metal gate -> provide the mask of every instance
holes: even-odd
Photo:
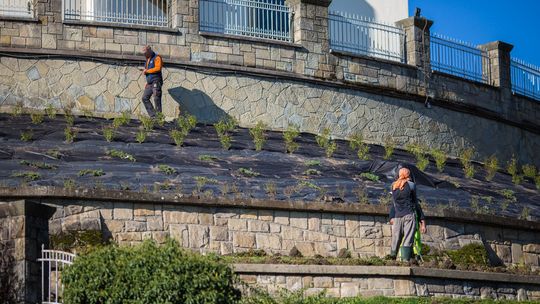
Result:
[[[41,257],[37,260],[41,262],[42,274],[41,281],[42,279],[42,304],[61,304],[61,301],[64,287],[61,281],[61,273],[66,267],[72,264],[76,254],[54,250],[46,250],[42,244]]]

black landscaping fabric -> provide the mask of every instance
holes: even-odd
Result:
[[[183,147],[177,147],[169,135],[169,130],[175,126],[169,122],[163,127],[156,126],[141,145],[134,140],[141,124],[133,119],[128,125],[117,128],[113,142],[106,142],[102,134],[102,127],[113,124],[111,119],[76,117],[74,127],[78,134],[74,143],[64,143],[65,118],[61,115],[52,120],[46,117],[43,123],[35,126],[28,115],[16,117],[0,113],[0,186],[16,187],[24,183],[23,178],[12,177],[15,173],[35,171],[41,175],[40,179],[28,182],[29,185],[51,185],[63,187],[66,180],[74,180],[78,187],[101,187],[109,189],[129,189],[135,191],[157,191],[190,194],[197,188],[197,176],[211,179],[199,189],[207,194],[232,196],[239,195],[257,198],[268,198],[266,188],[275,183],[275,198],[279,200],[296,200],[313,201],[328,200],[358,203],[358,189],[365,189],[371,204],[378,204],[381,196],[387,194],[400,164],[409,168],[418,187],[418,196],[424,203],[442,208],[470,208],[472,196],[479,196],[477,211],[518,217],[525,206],[529,209],[530,219],[536,220],[540,215],[540,194],[530,179],[518,186],[512,184],[510,175],[499,172],[491,182],[486,182],[484,170],[477,165],[475,179],[465,179],[458,160],[449,160],[442,175],[437,172],[432,161],[425,173],[414,167],[414,158],[403,150],[396,150],[390,161],[383,160],[384,148],[376,145],[370,146],[370,161],[359,160],[355,152],[350,150],[346,141],[338,141],[338,149],[331,158],[327,158],[312,134],[302,134],[297,140],[301,147],[293,154],[286,154],[281,132],[267,132],[267,141],[262,152],[255,151],[248,129],[239,128],[233,132],[232,148],[227,151],[222,149],[213,126],[199,124],[188,136]],[[136,158],[135,162],[113,158],[107,155],[107,150],[120,150],[131,154]],[[514,191],[517,202],[510,203],[504,212],[501,207],[505,199],[500,191],[505,189]],[[54,169],[35,169],[20,163],[24,160],[31,162],[44,162],[58,167]],[[104,176],[79,176],[79,172],[84,169],[103,170]],[[380,182],[365,180],[359,175],[364,172],[370,172],[380,177]],[[173,167],[178,173],[168,176],[158,169],[161,164]],[[33,141],[21,142],[21,132],[25,130],[33,130]],[[238,172],[240,168],[250,169],[260,175],[252,177],[245,176]],[[47,151],[57,149],[60,153],[59,160],[47,155]],[[217,158],[210,162],[200,160],[199,155],[209,155]],[[306,170],[312,168],[318,170],[321,175],[305,175]],[[308,166],[308,161],[320,161],[320,165]],[[303,185],[296,191],[291,191],[292,186]]]

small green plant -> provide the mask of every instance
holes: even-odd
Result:
[[[42,123],[44,119],[44,115],[41,113],[31,113],[30,115],[32,123],[36,125],[38,125]]]
[[[506,199],[512,202],[516,202],[517,200],[516,196],[515,198],[515,193],[513,190],[507,189],[503,189],[498,191],[496,191],[500,194]]]
[[[33,136],[34,134],[32,130],[28,129],[21,132],[21,136],[20,137],[21,141],[23,141],[27,142],[33,140]]]
[[[511,159],[507,164],[507,171],[512,177],[512,182],[517,185],[521,183],[522,182],[522,178],[519,174],[518,163],[516,157],[513,155]]]
[[[482,212],[480,212],[481,207],[480,206],[480,202],[478,196],[472,195],[474,196],[471,196],[470,204],[472,211],[478,214]]]
[[[531,179],[533,179],[535,178],[537,174],[537,170],[535,166],[533,165],[528,164],[522,166],[522,170],[525,177],[527,177]]]
[[[259,173],[254,171],[251,169],[243,168],[239,168],[237,172],[246,177],[256,177],[260,175]]]
[[[385,192],[384,194],[383,192],[379,198],[379,204],[383,206],[389,206],[392,202],[392,194]]]
[[[57,169],[57,166],[49,164],[42,162],[32,162],[24,160],[22,160],[18,163],[21,165],[23,165],[38,169]]]
[[[219,138],[222,148],[226,150],[230,149],[231,146],[232,136],[230,133],[234,130],[237,124],[237,123],[233,118],[229,117],[230,118],[224,118],[214,125],[214,127]]]
[[[358,203],[363,204],[369,204],[369,201],[366,189],[363,185],[359,184],[357,188],[354,191],[357,197],[358,201]]]
[[[522,209],[522,211],[520,215],[520,219],[524,220],[528,220],[530,212],[530,208],[526,206],[525,205]]]
[[[102,129],[103,135],[107,142],[112,142],[114,139],[116,127],[114,126],[103,126]]]
[[[63,185],[64,189],[68,190],[72,190],[76,188],[76,182],[72,179],[66,179],[65,181],[64,179]]]
[[[170,136],[173,140],[175,144],[175,145],[179,146],[183,145],[185,138],[185,136],[183,132],[179,130],[175,129],[172,129],[169,133]]]
[[[46,155],[50,156],[56,159],[60,159],[61,155],[60,151],[57,149],[50,149],[46,151]]]
[[[139,119],[144,130],[148,132],[152,131],[154,127],[154,119],[151,117],[145,115],[141,115],[140,114]]]
[[[105,175],[105,174],[102,169],[83,169],[78,172],[78,176],[88,176],[86,175],[97,177]]]
[[[143,143],[146,139],[147,133],[143,128],[139,129],[136,135],[136,140],[139,144]]]
[[[131,119],[131,114],[129,110],[127,110],[122,112],[121,116],[113,118],[113,126],[114,128],[118,128],[121,126],[128,125]]]
[[[159,164],[161,165],[158,165],[159,170],[164,173],[168,175],[170,175],[177,174],[177,170],[172,167],[169,166],[164,164]]]
[[[294,153],[299,147],[299,143],[295,142],[296,138],[300,135],[299,127],[296,125],[292,124],[287,127],[287,128],[283,133],[283,138],[285,142],[286,152],[290,153]]]
[[[136,160],[134,156],[123,151],[113,149],[108,151],[107,150],[107,155],[113,157],[117,158],[122,159],[128,160],[132,162],[136,162]]]
[[[309,160],[305,162],[305,165],[309,167],[316,166],[320,166],[321,164],[322,163],[318,160]]]
[[[540,190],[540,174],[536,176],[534,181],[537,189]]]
[[[82,112],[83,116],[88,120],[93,121],[94,119],[93,120],[94,112],[93,114],[92,110],[88,109],[83,109]]]
[[[261,151],[266,141],[266,137],[265,130],[267,127],[262,121],[258,121],[255,127],[249,130],[249,132],[252,137],[256,152],[257,151]]]
[[[392,136],[387,136],[384,141],[384,146],[385,152],[384,159],[386,160],[390,159],[393,154],[396,145],[395,141]]]
[[[27,182],[39,180],[41,177],[41,175],[37,172],[28,171],[26,172],[18,172],[13,174],[12,177],[21,178],[22,178]]]
[[[320,176],[321,174],[322,173],[318,170],[313,168],[310,168],[303,172],[303,175],[307,175],[309,176],[313,175]]]
[[[268,196],[273,199],[276,197],[277,192],[277,188],[275,183],[272,182],[268,182],[270,183],[265,184],[265,191]]]
[[[370,159],[369,152],[369,147],[364,141],[363,135],[360,133],[355,133],[349,140],[349,145],[351,149],[357,151],[358,158],[362,160],[368,160]]]
[[[166,121],[165,119],[165,115],[161,112],[157,112],[155,119],[156,123],[161,127],[163,127],[164,126]]]
[[[490,181],[494,178],[496,173],[499,168],[499,165],[498,160],[495,155],[492,155],[486,159],[484,163],[484,167],[486,171],[486,178],[485,176],[486,181]]]
[[[325,149],[325,151],[326,157],[330,158],[333,154],[337,148],[337,144],[334,139],[333,141],[330,135],[330,130],[326,127],[322,132],[321,134],[316,136],[316,141],[321,148]]]
[[[345,186],[341,185],[339,185],[336,190],[337,193],[340,198],[344,199],[346,194],[346,190],[347,190]]]
[[[447,160],[447,156],[445,152],[439,149],[434,149],[431,151],[431,155],[435,161],[438,172],[442,173],[444,169]]]
[[[197,191],[200,193],[203,187],[207,184],[218,184],[218,181],[215,179],[209,178],[202,176],[196,176],[192,178],[196,181]]]
[[[464,266],[469,266],[474,265],[478,266],[487,267],[489,264],[488,254],[483,244],[477,244],[473,243],[464,246],[457,250],[449,250],[446,252],[454,264]]]
[[[72,103],[70,103],[63,108],[65,118],[67,126],[72,127],[74,124],[75,117],[73,114],[72,110],[74,106],[74,104]]]
[[[65,142],[68,143],[73,143],[76,137],[76,132],[73,127],[72,127],[68,125],[64,130]]]
[[[379,182],[380,179],[379,176],[376,175],[370,172],[364,172],[360,174],[360,177],[365,180],[369,180],[375,182]]]
[[[461,152],[460,159],[466,177],[469,178],[473,178],[475,171],[474,167],[472,163],[472,159],[475,153],[475,152],[474,148],[467,148]]]
[[[306,188],[313,189],[319,191],[320,191],[321,188],[317,185],[312,182],[304,180],[302,181],[300,181],[297,186],[299,190],[300,189]]]
[[[18,117],[22,115],[24,108],[23,102],[22,101],[18,101],[13,108],[11,115],[14,117]]]
[[[52,104],[48,104],[46,108],[45,109],[45,113],[49,119],[55,119],[56,117],[56,110]]]
[[[198,158],[200,161],[208,162],[212,162],[218,159],[218,157],[212,155],[202,154],[204,155],[199,155]]]
[[[424,145],[417,143],[410,143],[405,146],[406,150],[416,158],[416,165],[422,172],[426,169],[429,164],[429,160],[427,157],[427,153],[428,149]]]
[[[191,115],[186,115],[182,116],[179,116],[176,121],[176,124],[179,129],[187,136],[191,130],[195,128],[197,123],[197,120],[195,116]]]

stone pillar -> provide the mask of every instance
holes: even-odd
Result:
[[[430,29],[434,22],[422,17],[410,17],[396,22],[396,26],[401,26],[405,32],[405,53],[406,63],[417,67],[428,72],[431,72],[430,57]]]
[[[511,73],[510,69],[511,61],[511,50],[513,49],[513,45],[500,41],[496,41],[481,45],[480,46],[481,49],[487,52],[489,62],[485,62],[484,66],[484,70],[488,77],[489,83],[492,85],[500,88],[505,97],[510,97],[511,91],[512,84],[511,83]]]
[[[291,7],[294,14],[293,25],[293,42],[303,46],[304,51],[297,52],[297,59],[294,69],[296,73],[323,78],[333,74],[333,67],[328,64],[329,55],[328,10],[331,0],[291,0],[287,2]]]
[[[41,244],[48,245],[48,220],[56,210],[48,206],[23,200],[8,203],[0,203],[0,247],[2,258],[2,263],[5,268],[1,270],[11,279],[7,281],[13,293],[12,294],[16,303],[36,303],[41,302],[41,265],[37,260],[40,255]],[[4,284],[7,282],[0,282]]]

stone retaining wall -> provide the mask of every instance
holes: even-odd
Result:
[[[233,207],[224,203],[201,206],[161,202],[145,203],[95,201],[77,201],[61,199],[49,199],[45,201],[58,209],[50,221],[50,234],[57,234],[63,231],[100,229],[120,244],[137,244],[146,239],[152,239],[162,243],[168,236],[178,240],[182,246],[201,252],[215,252],[223,254],[259,249],[275,254],[288,255],[294,246],[305,256],[336,256],[340,249],[349,249],[354,256],[367,257],[375,256],[383,257],[390,252],[391,229],[384,211],[370,214],[366,212],[353,213],[343,212],[307,211],[294,208],[295,203],[288,204],[289,208],[278,207],[272,210],[272,202],[265,208],[247,208],[239,206]],[[465,221],[430,218],[428,213],[428,232],[423,237],[424,242],[433,248],[442,249],[457,249],[469,243],[483,243],[487,248],[493,263],[524,264],[537,268],[539,264],[540,242],[538,231],[522,228],[470,223]]]
[[[540,300],[540,287],[536,276],[523,276],[493,273],[489,274],[469,271],[456,271],[401,267],[351,266],[290,265],[239,264],[235,266],[235,271],[240,274],[240,278],[251,286],[262,289],[272,294],[276,294],[281,290],[297,291],[304,288],[306,295],[312,295],[324,292],[329,296],[342,298],[360,296],[368,297],[377,296],[438,296],[458,298],[526,300]]]
[[[190,69],[171,67],[164,70],[165,83],[163,88],[164,112],[168,117],[177,117],[179,109],[195,114],[202,122],[213,122],[227,114],[237,118],[241,126],[250,127],[263,120],[271,129],[282,130],[291,124],[298,124],[303,132],[319,133],[325,128],[329,128],[335,138],[346,138],[357,132],[362,132],[368,143],[383,143],[386,138],[391,137],[402,147],[411,142],[425,143],[429,148],[440,148],[456,156],[465,148],[472,146],[477,150],[476,158],[481,160],[493,154],[504,160],[509,159],[514,154],[518,155],[521,162],[540,165],[536,151],[540,150],[540,135],[504,123],[438,107],[426,110],[421,103],[357,90],[302,83],[296,81],[244,75],[232,75],[214,72],[194,71]],[[135,67],[75,60],[69,61],[58,59],[21,59],[0,57],[0,108],[10,110],[19,103],[24,103],[24,107],[42,109],[50,105],[60,109],[74,102],[77,112],[89,111],[104,115],[114,112],[129,111],[135,115],[146,112],[140,100],[144,86],[144,78]],[[497,133],[497,141],[491,140],[494,129]]]

